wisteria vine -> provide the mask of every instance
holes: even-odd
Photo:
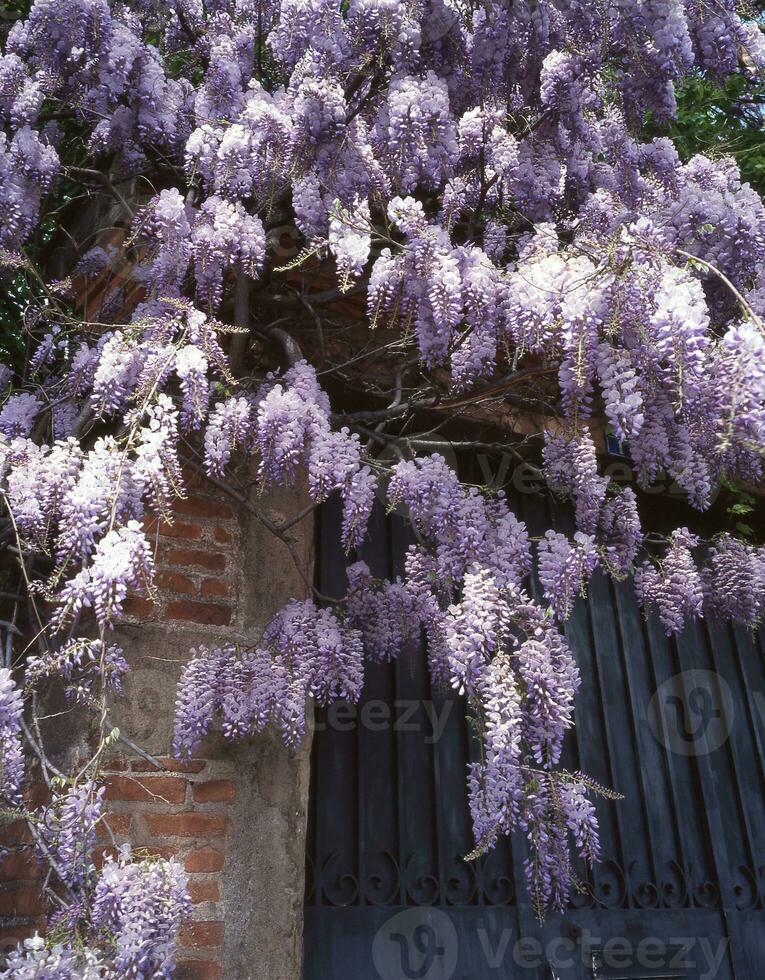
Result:
[[[262,519],[294,556],[289,528],[335,494],[342,502],[342,542],[351,559],[346,598],[328,604],[307,579],[307,595],[291,599],[249,648],[214,642],[191,653],[178,688],[174,751],[190,755],[215,728],[233,740],[274,728],[291,748],[304,736],[306,703],[361,697],[365,661],[391,660],[424,635],[432,680],[466,696],[483,750],[467,775],[477,854],[517,827],[528,837],[527,881],[539,914],[566,907],[572,880],[571,847],[588,863],[600,853],[593,795],[610,792],[558,765],[580,678],[562,627],[595,571],[634,581],[639,602],[672,634],[700,615],[755,629],[765,611],[765,550],[749,537],[672,528],[659,548],[641,524],[640,493],[665,474],[684,495],[691,527],[722,484],[760,484],[765,432],[765,206],[729,159],[680,158],[670,139],[643,137],[646,115],[661,124],[675,112],[675,85],[691,72],[762,77],[765,39],[730,0],[608,3],[427,0],[169,0],[35,0],[6,33],[0,53],[0,264],[29,290],[21,317],[30,355],[0,372],[0,536],[14,562],[0,678],[0,793],[4,810],[27,818],[40,859],[51,867],[52,938],[30,940],[8,957],[4,977],[170,977],[177,929],[189,909],[182,869],[122,852],[97,871],[90,856],[96,824],[104,819],[100,768],[110,738],[109,707],[129,666],[112,633],[130,593],[155,589],[154,553],[142,520],[155,513],[169,519],[190,458],[239,503],[258,509],[235,474],[250,455],[258,491],[304,480],[311,505],[281,525]],[[551,494],[570,506],[576,528],[570,535],[552,528],[535,542],[502,494],[461,482],[429,437],[488,425],[508,453],[530,450]],[[55,679],[99,720],[94,756],[76,775],[58,772],[36,721],[36,696]],[[406,514],[415,535],[401,580],[378,581],[358,555],[377,495]],[[51,250],[44,235],[68,224],[62,198],[91,200],[96,227]],[[634,484],[625,487],[603,471],[604,435],[618,439],[633,466]],[[33,768],[48,785],[50,802],[31,812],[22,793]],[[337,310],[358,296],[350,326]]]

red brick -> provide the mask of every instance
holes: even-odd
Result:
[[[220,890],[218,882],[215,880],[204,879],[206,880],[191,880],[189,883],[189,892],[191,900],[193,904],[198,904],[205,901],[216,902],[220,901]]]
[[[186,947],[204,948],[222,946],[225,926],[222,922],[185,922],[181,928],[179,936],[180,945]]]
[[[202,848],[190,852],[186,858],[185,863],[185,867],[186,871],[191,873],[198,872],[218,872],[222,870],[224,865],[225,857],[224,853],[210,848]]]
[[[45,913],[45,904],[39,887],[17,887],[0,891],[0,916],[17,917],[40,915]]]
[[[203,567],[215,571],[223,571],[226,566],[226,555],[214,552],[177,548],[168,550],[164,555],[164,559],[167,563],[172,564]]]
[[[236,787],[234,782],[227,780],[212,780],[212,781],[193,783],[193,795],[194,801],[199,803],[214,802],[231,802],[235,799],[236,793]]]
[[[159,588],[167,591],[189,595],[196,595],[198,591],[196,583],[191,579],[186,576],[176,572],[168,571],[162,571],[157,577],[157,583]]]
[[[180,760],[168,757],[160,757],[156,760],[166,771],[181,773],[199,773],[206,767],[207,761],[203,759],[196,759]],[[151,763],[142,759],[133,759],[130,763],[130,769],[134,772],[152,772],[163,771],[159,769]]]
[[[101,869],[105,863],[107,857],[117,858],[117,849],[113,846],[95,847],[91,852],[93,863],[97,869]]]
[[[36,879],[41,877],[42,868],[30,849],[9,852],[0,862],[0,881],[18,881],[26,879]]]
[[[169,602],[166,612],[167,619],[188,621],[201,624],[209,625],[224,626],[230,623],[232,612],[230,607],[218,604],[206,603],[185,600]]]
[[[106,781],[106,799],[141,802],[166,803],[183,803],[186,796],[186,782],[183,778],[168,776],[155,776],[142,779],[124,776],[111,776]]]
[[[228,822],[226,815],[215,813],[203,813],[192,811],[186,811],[177,813],[166,813],[149,812],[142,814],[151,833],[157,837],[188,837],[192,838],[219,837],[226,833]]]
[[[220,543],[228,543],[232,541],[232,537],[231,533],[221,526],[216,526],[214,530],[214,539]]]
[[[141,525],[147,536],[151,537],[156,534],[160,521],[156,516],[146,516],[141,520]]]
[[[160,536],[193,541],[200,540],[202,536],[202,528],[198,525],[185,522],[161,522],[159,529]]]
[[[178,852],[176,848],[167,846],[143,846],[133,848],[132,854],[138,858],[148,857],[161,858],[167,860],[177,856]]]
[[[205,518],[231,519],[234,515],[230,505],[202,496],[196,496],[176,501],[173,508],[174,512],[186,516]]]
[[[182,961],[177,964],[174,975],[177,980],[222,980],[223,975],[222,966],[217,961]]]
[[[123,612],[127,615],[143,619],[154,617],[157,611],[157,607],[152,601],[142,597],[136,596],[129,596],[125,601],[123,605]]]
[[[50,791],[44,783],[32,783],[26,785],[23,792],[23,799],[29,808],[37,808],[49,804],[51,796]]]
[[[225,598],[229,596],[230,592],[229,585],[225,579],[208,578],[203,580],[201,584],[201,595],[206,598],[214,597]]]
[[[126,813],[108,813],[105,819],[112,833],[116,835],[127,836],[130,834],[132,821],[131,815]],[[108,832],[99,825],[98,836],[102,838],[108,836]]]
[[[144,528],[147,534],[152,537],[158,533],[163,537],[183,540],[196,541],[201,539],[202,535],[202,529],[199,525],[186,522],[176,522],[160,521],[155,518],[144,521]]]
[[[0,828],[0,840],[5,847],[31,842],[32,837],[28,827],[24,820],[13,820],[8,823],[4,824]]]
[[[182,469],[183,478],[187,488],[191,490],[203,490],[207,492],[214,492],[215,488],[204,472],[197,470],[190,466],[184,466]]]
[[[104,758],[103,766],[105,771],[112,772],[123,772],[128,770],[128,761],[123,755],[112,755]]]

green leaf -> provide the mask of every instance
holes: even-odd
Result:
[[[753,512],[755,509],[754,505],[747,502],[739,502],[729,507],[728,510],[729,514],[734,515],[744,515]]]

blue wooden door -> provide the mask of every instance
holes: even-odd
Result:
[[[593,581],[588,602],[578,604],[566,630],[583,675],[574,732],[567,739],[565,763],[624,793],[623,802],[598,802],[603,859],[574,895],[569,909],[540,926],[530,909],[523,881],[524,841],[520,836],[504,841],[476,864],[463,860],[472,847],[465,769],[476,749],[460,698],[431,690],[423,650],[415,646],[395,663],[369,666],[362,704],[319,711],[314,745],[305,914],[305,980],[548,980],[693,978],[697,980],[758,980],[765,977],[765,753],[763,644],[725,626],[696,625],[671,642],[654,620],[645,621],[629,589],[600,577]],[[408,539],[404,524],[377,511],[363,555],[376,575],[400,574]],[[345,561],[339,549],[339,513],[328,506],[321,517],[319,561],[321,591],[340,596],[345,590]],[[550,520],[541,503],[527,500],[518,506],[533,531]]]

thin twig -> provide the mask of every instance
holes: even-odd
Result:
[[[67,169],[70,174],[81,177],[88,177],[100,183],[120,204],[127,218],[131,223],[135,216],[135,212],[128,202],[118,189],[113,185],[108,175],[97,169],[75,167],[70,165]]]
[[[711,263],[680,248],[674,248],[675,253],[680,255],[694,262],[701,264],[719,278],[733,294],[744,311],[747,315],[755,324],[762,334],[765,336],[765,326],[760,318],[745,298],[726,275],[718,268]]]

